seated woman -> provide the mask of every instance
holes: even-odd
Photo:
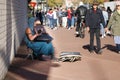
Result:
[[[35,21],[35,18],[30,18],[28,21],[29,27],[27,27],[25,31],[26,35],[25,41],[27,45],[27,46],[33,50],[33,54],[35,58],[37,58],[41,60],[43,60],[42,55],[51,55],[51,59],[52,58],[54,53],[54,49],[52,44],[50,41],[49,43],[40,41],[34,41],[35,38],[41,35],[42,34],[38,32],[35,28],[39,25],[40,28],[41,27],[42,31],[41,29],[42,33],[46,33],[47,34],[43,26],[41,26],[40,26],[41,22],[37,19]],[[34,23],[35,24],[32,23],[33,21]]]

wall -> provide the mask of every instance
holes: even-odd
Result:
[[[27,11],[27,0],[0,0],[0,80],[2,80],[6,74],[9,66],[14,57],[15,54],[24,36],[25,29],[27,25],[27,15],[26,17]]]

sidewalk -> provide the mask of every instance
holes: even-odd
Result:
[[[87,48],[87,47],[89,43],[89,35],[90,34],[86,33],[86,37],[84,39],[76,38],[74,34],[75,29],[68,30],[64,28],[60,28],[57,30],[51,30],[47,28],[48,33],[52,35],[54,39],[53,42],[56,52],[55,54],[57,58],[59,56],[60,52],[65,51],[74,51],[79,52],[82,54],[82,58],[81,61],[77,61],[72,63],[70,62],[54,62],[49,60],[47,61],[29,60],[31,59],[25,60],[25,58],[27,54],[26,48],[24,44],[25,43],[22,43],[13,62],[9,68],[9,70],[5,80],[119,80],[120,78],[120,54],[118,54],[115,52],[115,48],[114,44],[113,39],[112,37],[108,37],[101,39],[101,40],[103,51],[102,55],[98,55],[94,53],[92,54],[90,54]]]

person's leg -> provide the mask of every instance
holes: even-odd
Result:
[[[120,44],[116,44],[117,51],[120,55]]]
[[[52,30],[54,27],[54,23],[55,21],[52,17]]]
[[[76,32],[76,37],[80,36],[79,35],[79,31],[80,25],[80,21],[81,20],[77,19],[77,25],[75,30]]]
[[[120,44],[118,44],[118,52],[120,55]]]
[[[35,43],[30,43],[29,45],[29,49],[30,47],[33,51],[33,55],[35,59],[39,59],[43,60],[42,57],[43,53],[41,52],[41,48],[43,44],[44,43],[38,42],[33,42]]]
[[[118,49],[116,49],[119,54],[120,52],[120,36],[115,36],[114,34],[114,43],[116,44],[116,48]]]
[[[64,22],[65,20],[64,25],[65,23],[65,29],[67,26],[67,17],[63,18],[65,19]]]
[[[98,29],[100,28],[96,29],[95,34],[96,32],[96,36],[97,48],[97,53],[101,53],[101,47],[100,34],[100,29]]]
[[[53,24],[53,28],[55,28],[55,19],[53,19],[52,26]]]
[[[49,19],[50,23],[50,28],[52,29],[53,28],[52,23],[52,19]]]
[[[74,25],[74,16],[72,16],[71,22],[71,26],[73,29]]]
[[[93,52],[94,48],[94,29],[90,29],[90,52]]]
[[[62,17],[62,27],[66,28],[65,27],[67,26],[65,24],[66,20],[65,22],[65,17]]]
[[[60,17],[60,28],[62,24],[62,17]]]
[[[116,44],[116,50],[118,51],[119,44]]]
[[[71,23],[71,19],[68,19],[68,29],[70,29]]]
[[[51,57],[51,59],[55,59],[55,53],[54,55],[55,50],[54,52],[54,48],[51,42],[50,44],[49,42],[48,46],[49,52],[48,50],[48,55],[52,56]]]
[[[105,36],[105,31],[103,25],[101,23],[101,34],[102,34],[101,38],[104,38]]]
[[[57,19],[55,19],[55,27],[57,27]]]

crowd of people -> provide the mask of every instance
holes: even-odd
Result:
[[[116,7],[114,11],[111,11],[109,6],[107,9],[103,6],[101,7],[97,6],[100,4],[97,2],[93,2],[92,7],[89,8],[89,9],[82,3],[84,2],[80,2],[80,4],[77,8],[73,7],[63,8],[59,8],[53,7],[55,8],[50,8],[47,12],[43,12],[42,10],[36,12],[36,20],[30,19],[29,22],[29,26],[26,30],[26,34],[27,38],[26,39],[27,46],[28,46],[34,50],[34,55],[37,56],[41,57],[41,55],[54,55],[54,50],[53,46],[51,42],[50,43],[42,42],[34,42],[34,40],[36,37],[41,35],[34,31],[34,27],[36,27],[36,25],[40,24],[39,26],[41,25],[45,25],[49,27],[50,29],[55,30],[59,28],[60,27],[66,28],[69,30],[73,28],[73,27],[77,28],[75,30],[76,35],[80,34],[79,33],[79,30],[81,21],[86,26],[85,28],[90,34],[90,50],[89,48],[90,53],[92,53],[97,52],[95,53],[100,54],[102,53],[100,37],[103,38],[107,37],[106,36],[106,34],[110,34],[111,33],[114,37],[114,41],[116,45],[116,49],[119,54],[120,52],[120,2],[118,2],[116,3]],[[94,48],[94,36],[96,36],[96,38],[97,46],[95,50]],[[30,21],[32,20],[33,22]],[[46,34],[45,30],[44,31]],[[77,37],[79,36],[75,36]]]

